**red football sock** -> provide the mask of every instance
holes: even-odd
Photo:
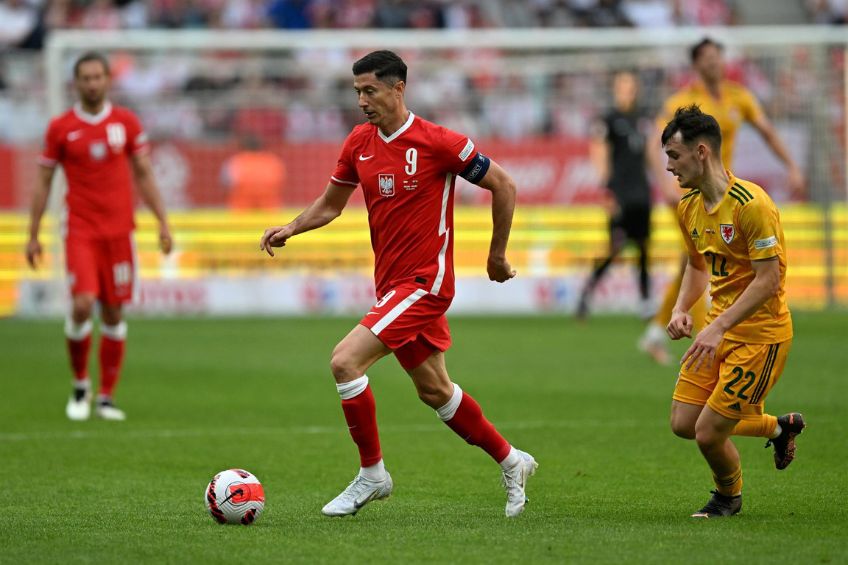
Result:
[[[370,386],[366,386],[362,392],[352,398],[342,400],[342,407],[351,437],[358,447],[361,461],[361,467],[369,467],[379,462],[382,457],[376,418],[376,404]]]
[[[78,340],[66,338],[67,345],[70,359],[70,363],[73,371],[75,381],[83,381],[88,379],[88,360],[91,343],[91,336],[90,334]]]
[[[115,387],[119,379],[125,352],[125,339],[114,339],[105,335],[101,335],[99,356],[100,364],[100,380],[99,395],[111,397]]]
[[[509,453],[511,446],[488,420],[484,417],[481,407],[469,394],[463,391],[461,401],[453,417],[445,422],[449,427],[469,444],[478,446],[491,456],[498,464],[505,459]]]

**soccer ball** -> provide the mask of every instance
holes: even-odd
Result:
[[[230,469],[221,472],[214,476],[210,482],[205,492],[205,504],[211,516],[220,524],[238,524],[249,525],[259,518],[265,504],[265,498],[262,485],[254,475],[242,469]]]

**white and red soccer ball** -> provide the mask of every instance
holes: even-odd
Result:
[[[219,524],[236,524],[249,525],[258,519],[264,508],[265,498],[262,485],[254,475],[242,469],[230,469],[218,473],[210,482],[205,492],[205,503],[210,514]]]

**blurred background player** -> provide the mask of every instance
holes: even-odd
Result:
[[[133,239],[133,181],[142,199],[158,219],[160,247],[165,254],[171,252],[172,240],[161,197],[155,184],[146,136],[138,119],[131,111],[111,104],[106,96],[111,82],[108,60],[99,53],[90,52],[81,56],[74,65],[74,84],[80,100],[73,108],[50,122],[45,138],[37,185],[31,206],[29,240],[26,247],[27,262],[35,269],[43,252],[39,239],[40,222],[45,211],[56,166],[61,165],[67,178],[65,242],[66,269],[72,298],[71,311],[64,326],[74,379],[73,390],[66,407],[67,418],[84,421],[90,416],[91,388],[88,372],[88,359],[91,342],[92,316],[96,301],[100,303],[100,380],[95,413],[103,419],[123,420],[126,414],[114,405],[113,396],[123,362],[127,329],[122,317],[122,306],[131,300],[137,273]]]
[[[678,179],[680,187],[690,189],[679,201],[677,216],[687,251],[687,260],[682,283],[667,330],[672,340],[692,336],[694,321],[689,309],[701,298],[708,283],[713,302],[704,327],[684,355],[672,401],[671,426],[677,436],[695,440],[713,472],[716,489],[711,500],[692,517],[717,517],[734,515],[741,510],[742,473],[738,450],[730,440],[730,435],[765,436],[773,446],[776,469],[785,469],[795,457],[795,437],[806,427],[802,415],[794,412],[777,418],[764,412],[764,399],[780,377],[786,362],[793,338],[792,319],[785,299],[786,252],[779,211],[765,191],[754,183],[736,178],[726,169],[720,154],[722,139],[717,121],[694,106],[679,109],[662,133],[662,144],[668,157],[668,170]]]
[[[332,352],[331,366],[350,433],[359,450],[361,469],[347,488],[321,510],[327,516],[353,515],[369,501],[389,497],[394,485],[384,465],[377,426],[375,402],[365,371],[378,360],[392,353],[411,377],[420,397],[463,440],[482,449],[501,466],[507,496],[506,516],[515,517],[525,509],[525,482],[538,466],[532,456],[511,446],[486,418],[475,400],[449,379],[443,355],[452,342],[445,314],[454,296],[453,233],[453,203],[456,175],[492,192],[493,231],[487,265],[488,279],[503,283],[516,275],[505,256],[515,203],[515,182],[499,165],[479,152],[467,137],[417,117],[404,105],[407,65],[392,51],[375,51],[353,64],[354,84],[359,107],[369,122],[355,127],[344,143],[337,166],[323,194],[290,224],[265,229],[259,246],[273,256],[273,247],[282,247],[294,235],[324,226],[340,215],[358,185],[362,185],[375,257],[375,281],[378,301]]]
[[[590,156],[602,183],[610,192],[609,249],[608,256],[598,262],[582,291],[577,310],[577,319],[585,319],[589,312],[589,303],[593,292],[607,270],[628,241],[632,241],[639,249],[639,290],[641,302],[640,310],[645,320],[653,314],[650,298],[648,263],[648,249],[651,215],[651,190],[647,175],[647,156],[656,156],[656,151],[646,151],[647,140],[652,131],[653,125],[649,115],[637,104],[639,86],[637,77],[633,72],[621,71],[614,74],[613,85],[614,107],[594,123],[591,134]]]
[[[714,117],[721,129],[722,141],[721,158],[725,168],[731,169],[737,132],[744,121],[749,123],[762,137],[771,150],[786,167],[790,191],[797,195],[804,191],[804,180],[800,169],[794,161],[754,95],[742,85],[726,78],[722,45],[708,37],[691,48],[691,62],[697,78],[693,83],[672,95],[665,103],[656,123],[655,140],[651,142],[652,150],[659,145],[660,133],[678,108],[696,103],[703,112]],[[664,330],[671,316],[671,310],[680,287],[685,261],[684,257],[678,275],[670,284],[654,319],[649,325],[640,341],[640,348],[647,352],[660,364],[668,364],[667,337]],[[680,197],[680,189],[674,179],[658,170],[658,178],[665,197],[670,206],[675,209]],[[692,313],[696,332],[702,325],[707,306],[703,298],[694,308]]]
[[[281,208],[283,203],[283,193],[286,170],[284,164],[278,155],[263,148],[259,137],[252,135],[245,135],[240,138],[240,150],[224,162],[221,173],[222,183],[230,189],[229,202],[230,208],[237,211],[256,210],[275,210]]]

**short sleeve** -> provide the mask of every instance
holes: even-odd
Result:
[[[331,183],[339,185],[344,185],[356,187],[360,181],[352,156],[352,134],[348,136],[343,145],[338,159],[336,167],[331,177]]]
[[[679,228],[680,228],[687,251],[690,256],[697,256],[699,253],[692,240],[689,232],[685,224],[684,217],[685,204],[682,202],[678,205],[677,212],[677,216]]]
[[[741,113],[745,121],[750,122],[754,122],[760,119],[763,114],[763,111],[759,102],[755,96],[749,90],[742,88],[740,98]]]
[[[45,134],[44,145],[43,149],[38,159],[39,164],[46,167],[55,167],[61,161],[63,154],[63,148],[61,142],[60,128],[54,119],[49,125]]]
[[[783,253],[782,244],[782,229],[780,225],[779,212],[774,204],[761,198],[755,198],[741,208],[738,215],[739,229],[746,242],[750,259],[755,260],[769,259]]]
[[[147,153],[150,149],[147,135],[143,128],[139,119],[132,113],[128,112],[125,121],[125,125],[128,140],[127,149],[130,155],[134,155]]]
[[[442,166],[445,171],[457,174],[462,173],[471,164],[478,153],[472,140],[466,136],[445,128],[441,128],[442,132],[441,151]]]

